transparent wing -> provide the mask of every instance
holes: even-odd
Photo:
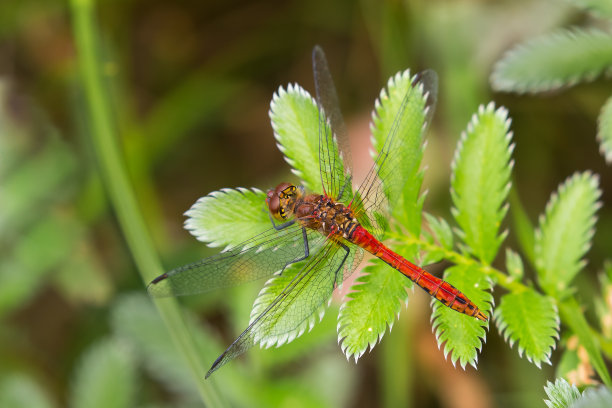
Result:
[[[301,268],[297,269],[297,273],[287,278],[289,282],[280,293],[263,305],[260,312],[252,316],[251,323],[247,328],[214,363],[208,372],[207,377],[230,360],[243,353],[255,344],[265,346],[280,345],[291,341],[310,329],[316,323],[318,314],[322,316],[325,306],[329,303],[333,290],[357,267],[363,253],[359,247],[341,245],[334,241],[328,240],[320,250]]]
[[[380,239],[388,228],[388,202],[398,203],[401,198],[402,191],[406,182],[406,175],[410,173],[408,168],[419,163],[412,163],[411,152],[407,149],[401,147],[404,142],[403,136],[411,126],[421,126],[421,135],[425,132],[435,109],[438,82],[436,72],[427,70],[414,76],[411,83],[403,98],[384,143],[378,148],[379,152],[372,167],[355,194],[351,207],[359,220],[374,236]],[[421,112],[425,109],[425,118],[420,117],[417,113],[411,115],[405,114],[409,108],[408,112]],[[424,106],[416,109],[410,104],[421,103],[424,99]]]
[[[349,201],[352,195],[352,164],[346,127],[340,110],[337,93],[330,73],[325,55],[321,47],[315,46],[313,50],[312,58],[314,79],[319,110],[319,160],[323,193],[339,201]]]
[[[309,247],[320,246],[326,237],[315,231],[305,230],[296,223],[280,230],[271,229],[260,234],[231,249],[204,259],[200,261],[177,268],[158,277],[148,285],[148,292],[155,297],[176,296],[200,293],[231,286],[273,275],[291,263],[304,258],[305,254],[305,246],[304,239],[308,239]]]

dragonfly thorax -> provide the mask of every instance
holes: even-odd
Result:
[[[293,214],[296,203],[303,195],[303,188],[285,182],[279,184],[276,188],[268,190],[267,195],[266,202],[271,215],[278,220],[285,220]]]

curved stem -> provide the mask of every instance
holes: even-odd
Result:
[[[103,63],[98,55],[97,32],[93,9],[94,0],[70,0],[73,19],[73,29],[76,42],[82,84],[85,94],[90,123],[92,141],[101,174],[129,248],[143,280],[147,282],[164,272],[147,230],[128,178],[118,145],[114,121],[104,83],[102,71]],[[155,300],[156,306],[176,345],[183,355],[194,377],[200,394],[205,404],[210,407],[222,406],[220,398],[212,383],[203,381],[206,372],[200,361],[192,338],[188,330],[176,300],[172,299]]]

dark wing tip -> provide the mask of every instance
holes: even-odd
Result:
[[[168,274],[167,273],[163,273],[163,274],[159,276],[152,280],[150,284],[149,283],[149,287],[158,283],[161,281],[165,280],[168,276]]]
[[[205,376],[205,379],[208,379],[218,368],[224,364],[223,360],[226,354],[226,352],[225,352],[219,356],[212,365]]]
[[[163,297],[172,296],[173,294],[171,287],[166,280],[169,276],[168,273],[163,273],[165,274],[160,275],[151,281],[147,286],[147,290],[151,296],[158,297]]]

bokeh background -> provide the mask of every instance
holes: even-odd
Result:
[[[349,130],[357,176],[369,168],[369,120],[375,97],[390,76],[400,70],[433,68],[440,77],[438,107],[428,136],[425,210],[450,220],[450,165],[457,140],[479,105],[492,101],[509,109],[515,142],[513,182],[533,223],[558,185],[575,171],[590,169],[601,176],[603,205],[587,270],[578,279],[587,313],[592,315],[591,293],[597,293],[597,278],[611,243],[610,176],[595,139],[598,111],[612,91],[611,81],[603,80],[537,96],[492,93],[488,80],[494,63],[515,43],[562,26],[590,23],[592,18],[563,1],[372,1],[179,1],[105,0],[95,6],[104,73],[121,146],[143,218],[165,268],[169,269],[215,253],[183,230],[184,213],[199,197],[228,186],[270,188],[282,180],[296,181],[276,147],[268,115],[270,99],[278,87],[297,82],[314,94],[310,56],[313,45],[320,44],[326,52]],[[201,406],[193,378],[149,300],[102,183],[91,143],[89,118],[80,78],[69,2],[57,0],[0,1],[0,407],[90,406],[88,400],[114,407],[113,397],[126,394],[126,406]],[[537,368],[508,347],[492,325],[477,368],[455,368],[438,349],[429,320],[429,297],[415,291],[391,333],[357,363],[347,362],[337,344],[336,323],[338,298],[313,332],[278,350],[253,350],[216,373],[209,382],[223,405],[257,407],[411,407],[543,407],[544,384],[555,377],[554,367]],[[250,308],[262,282],[181,301],[203,365],[207,367],[247,324]],[[95,388],[105,374],[120,378],[116,390]],[[507,243],[517,248],[511,232]],[[560,354],[553,353],[553,367]]]

